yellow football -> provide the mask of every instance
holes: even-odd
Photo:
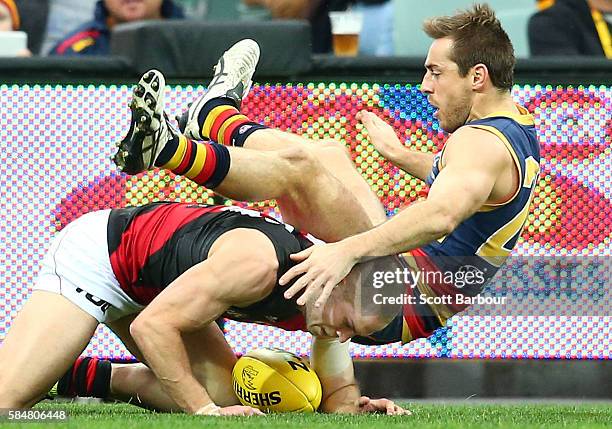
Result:
[[[240,358],[233,369],[233,387],[236,394],[242,404],[254,407],[266,412],[315,412],[320,404],[322,396],[322,389],[318,377],[306,360],[282,349],[262,348],[250,352]]]

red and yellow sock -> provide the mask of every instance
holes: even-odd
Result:
[[[243,146],[248,136],[255,130],[267,128],[257,123],[252,121],[238,110],[230,99],[224,98],[216,98],[207,102],[199,113],[198,122],[202,136],[223,145],[239,146]]]
[[[206,186],[208,188],[213,189],[219,185],[227,175],[230,165],[230,156],[227,147],[212,142],[198,143],[189,139],[182,135],[168,142],[156,160],[156,166],[169,170],[176,174],[184,176],[199,184]]]

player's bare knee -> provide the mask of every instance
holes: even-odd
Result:
[[[29,408],[33,405],[35,401],[29,400],[24,399],[16,387],[13,387],[0,384],[0,409],[5,409],[14,408],[18,409],[25,408]]]
[[[148,334],[152,328],[151,323],[151,318],[149,317],[143,312],[130,323],[129,330],[130,335],[135,341],[138,345],[139,340]]]
[[[292,169],[301,174],[306,174],[315,171],[321,167],[319,162],[312,150],[307,147],[295,146],[280,152],[280,156],[289,163]]]
[[[314,179],[315,181],[324,174],[325,169],[315,151],[307,147],[295,146],[281,152],[280,154],[286,162],[287,166],[286,177],[288,181],[285,188],[288,197],[292,198],[294,197],[301,198],[306,189],[312,188]]]

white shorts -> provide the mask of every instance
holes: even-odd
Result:
[[[107,235],[107,226],[110,210],[103,210],[86,214],[72,222],[56,235],[44,259],[34,290],[42,290],[60,294],[102,323],[112,322],[130,314],[140,312],[144,307],[134,301],[121,289],[112,269],[108,252]]]

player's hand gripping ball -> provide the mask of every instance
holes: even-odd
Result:
[[[238,360],[233,370],[233,387],[236,394],[242,404],[256,408],[266,412],[315,412],[320,404],[322,396],[322,389],[318,377],[306,360],[288,352],[279,349],[263,348],[249,352]]]

